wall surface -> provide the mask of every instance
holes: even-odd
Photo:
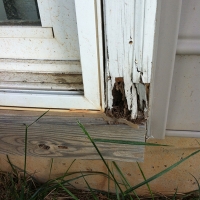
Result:
[[[200,139],[190,138],[167,137],[165,140],[159,140],[151,139],[147,142],[166,144],[171,145],[166,147],[146,147],[145,156],[145,160],[140,165],[147,179],[148,178],[165,169],[176,162],[182,159],[193,152],[199,149],[199,145]],[[177,187],[178,187],[178,193],[182,192],[186,192],[198,189],[197,184],[192,176],[193,175],[199,180],[200,176],[199,171],[199,165],[200,153],[189,159],[161,177],[155,180],[150,183],[151,188],[154,193],[169,194],[174,194]],[[34,174],[35,177],[42,181],[48,180],[50,168],[51,159],[45,158],[28,157],[27,164],[27,168],[28,172]],[[118,162],[117,163],[132,186],[143,181],[143,179],[136,163]],[[69,171],[102,171],[108,173],[102,161],[92,160],[76,160]],[[72,162],[74,160],[72,159],[55,158],[53,162],[52,173],[51,178],[54,178],[64,173]],[[105,177],[97,176],[93,176],[87,179],[91,186],[103,190],[107,190],[108,183]],[[11,162],[18,167],[23,168],[23,157],[17,156],[9,155]],[[0,155],[0,166],[1,170],[8,171],[10,168],[5,155]],[[73,184],[78,188],[84,188],[86,187],[83,180],[77,180]],[[145,186],[136,191],[141,195],[148,194],[147,186]],[[112,190],[114,190],[114,186],[112,184]]]
[[[199,122],[200,118],[199,113],[200,101],[199,103],[200,93],[199,87],[200,81],[199,77],[200,73],[200,51],[199,47],[200,41],[200,30],[199,26],[200,8],[200,1],[196,0],[183,0],[182,3],[178,38],[177,53],[175,61],[171,92],[169,105],[169,109],[166,129],[173,131],[185,131],[179,134],[182,135],[184,134],[189,137],[195,133],[198,138],[200,135],[200,126]]]

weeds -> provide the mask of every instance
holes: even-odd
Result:
[[[12,173],[8,173],[0,172],[0,199],[9,200],[49,200],[58,199],[58,197],[64,197],[68,199],[91,199],[96,200],[100,199],[109,200],[115,199],[120,200],[125,200],[129,199],[132,200],[137,199],[139,200],[144,198],[137,196],[136,189],[144,185],[146,185],[149,191],[150,195],[149,199],[155,200],[158,199],[151,189],[149,183],[154,180],[162,176],[166,173],[170,171],[191,157],[200,152],[200,150],[196,151],[162,171],[147,179],[142,169],[138,163],[138,167],[144,179],[145,180],[135,186],[131,186],[124,174],[116,162],[112,161],[112,166],[110,167],[99,150],[95,142],[105,142],[122,144],[137,145],[160,146],[166,146],[168,145],[163,145],[131,141],[115,140],[100,139],[96,138],[93,139],[82,124],[79,121],[78,124],[83,132],[88,138],[96,150],[100,158],[104,164],[107,169],[107,175],[106,173],[94,171],[90,172],[86,171],[78,172],[69,172],[70,169],[75,161],[75,159],[63,175],[55,179],[50,179],[53,165],[53,158],[50,164],[49,180],[43,184],[41,184],[35,180],[33,175],[28,174],[26,170],[27,158],[27,150],[28,132],[28,128],[31,126],[47,113],[47,111],[35,120],[35,121],[28,125],[24,124],[25,126],[25,137],[24,168],[20,169],[12,163],[7,155],[7,158],[12,170]],[[99,175],[106,177],[108,181],[108,191],[106,192],[96,190],[91,187],[86,178],[85,177]],[[88,191],[84,191],[78,190],[74,187],[72,183],[78,179],[83,179],[87,186]],[[195,195],[191,194],[183,195],[181,199],[186,199],[192,197],[192,199],[199,199],[199,195]],[[115,194],[110,193],[110,183],[113,182],[115,186],[116,190]],[[178,187],[174,194],[168,199],[177,199],[178,193]],[[200,186],[198,180],[192,175],[198,185],[198,189],[195,194],[200,194]],[[120,180],[116,179],[116,172],[120,178]]]

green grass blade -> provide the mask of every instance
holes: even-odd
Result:
[[[63,176],[65,176],[63,177],[67,176],[68,172],[72,166],[75,161],[77,160],[75,159],[74,159],[66,171]]]
[[[176,200],[177,190],[178,192],[178,187],[177,187],[172,199],[172,200]]]
[[[25,180],[26,172],[26,168],[27,154],[27,146],[28,132],[28,128],[36,122],[46,114],[49,110],[48,110],[45,112],[40,116],[33,122],[29,125],[23,124],[26,126],[25,133],[25,150],[24,154],[25,152],[24,161],[24,170],[23,168],[24,174],[24,182]],[[25,185],[25,182],[24,183]]]
[[[121,180],[126,189],[126,190],[130,188],[127,184],[123,179],[121,176]],[[132,196],[130,195],[132,194],[128,194],[129,199],[132,200],[133,200]]]
[[[21,189],[20,196],[20,200],[25,200],[24,195],[24,189],[25,191],[24,184]]]
[[[28,133],[28,127],[29,126],[25,125],[26,126],[25,133],[25,150],[24,154],[25,152],[24,161],[24,170],[23,168],[24,174],[24,183],[25,185],[26,173],[26,169],[27,155],[27,141],[28,137],[27,139],[28,135],[27,137]]]
[[[123,194],[123,192],[119,184],[118,183],[118,182],[115,178],[109,167],[106,162],[99,150],[92,138],[91,138],[89,134],[86,130],[84,126],[79,122],[78,123],[80,127],[84,133],[88,138],[95,148],[97,152],[101,158],[105,165],[112,177],[117,186],[122,194]]]
[[[9,156],[7,155],[6,155],[8,162],[11,167],[14,174],[17,175],[17,171],[14,166],[10,160]]]
[[[133,187],[132,187],[124,192],[125,195],[129,194],[129,193],[138,188],[156,179],[161,176],[170,171],[174,168],[176,167],[183,162],[196,154],[200,152],[200,150],[198,150],[194,152],[181,160],[172,165],[164,170],[155,175],[151,177],[145,181],[144,181],[137,185]]]
[[[114,181],[115,187],[115,193],[117,197],[117,200],[120,200],[120,197],[117,185]],[[114,176],[114,174],[113,167],[111,166],[112,168],[112,172]]]
[[[60,183],[58,181],[58,184],[62,187],[64,191],[68,193],[74,200],[80,200],[73,194],[65,187]]]
[[[199,198],[197,199],[200,199],[200,186],[199,182],[195,176],[190,173],[190,174],[195,180],[198,186]]]
[[[109,200],[110,197],[110,178],[109,178],[108,179],[108,191],[107,196]],[[107,168],[108,172],[107,170],[108,176],[109,177],[109,171]],[[109,166],[108,163],[107,165]]]
[[[42,195],[43,192],[44,194],[44,190],[47,189],[49,190],[47,191],[53,191],[51,190],[56,189],[60,187],[61,186],[57,183],[60,181],[59,178],[57,179],[48,181],[39,188],[38,189],[31,197],[29,200],[33,200],[38,197],[36,196]],[[88,174],[77,176],[73,178],[66,180],[62,181],[63,176],[61,179],[60,177],[61,181],[60,183],[63,185],[67,184],[73,181],[79,179],[84,177],[82,176],[86,176],[95,175],[95,174],[90,172],[89,174],[88,171],[83,173],[88,173]],[[75,172],[70,174],[74,174],[72,175],[79,173],[80,175],[80,172]],[[99,171],[99,174],[104,174],[105,176],[105,173],[100,173]]]
[[[148,183],[146,183],[148,189],[152,198],[152,200],[154,200],[154,196],[150,187]],[[142,175],[145,182],[147,180],[138,162],[137,163],[137,164]]]
[[[92,195],[94,200],[98,200],[97,196],[95,194],[86,180],[84,176],[83,177],[84,180],[87,185],[87,186],[89,189]],[[82,173],[82,175],[83,175],[83,174]]]
[[[181,196],[181,200],[185,199],[186,197],[187,199],[188,200],[189,199],[194,200],[192,199],[191,198],[191,196],[194,196],[192,195],[198,192],[198,190],[195,190],[193,191],[188,194],[185,194],[182,198]],[[200,200],[198,199],[200,198],[196,199],[195,200]]]
[[[45,112],[40,116],[33,122],[27,126],[29,128],[31,126],[41,118],[48,112],[50,111],[48,110]]]
[[[114,160],[113,162],[112,162],[118,172],[121,176],[122,178],[129,187],[130,189],[131,187],[131,186],[125,177],[121,170],[118,166]],[[134,190],[133,193],[136,197],[138,200],[140,200],[140,199]],[[131,196],[131,198],[132,198],[132,197]]]
[[[53,165],[53,158],[51,158],[50,169],[49,176],[49,180],[51,178],[51,174]]]
[[[118,188],[115,182],[115,188],[117,199],[117,200],[121,200],[120,199]]]
[[[110,143],[123,144],[134,145],[138,145],[153,146],[168,146],[170,145],[166,145],[151,143],[142,142],[134,141],[118,140],[104,139],[98,138],[94,138],[93,141],[96,142],[103,142]]]

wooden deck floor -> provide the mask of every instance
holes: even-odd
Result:
[[[28,130],[28,147],[27,151],[29,156],[50,157],[60,157],[82,159],[100,159],[100,158],[95,149],[76,122],[79,121],[84,125],[86,129],[93,139],[96,138],[113,139],[118,140],[139,141],[144,142],[146,131],[144,127],[140,127],[136,129],[126,124],[116,124],[112,120],[104,118],[104,114],[96,112],[75,112],[71,111],[65,112],[55,112],[49,111],[48,113],[31,126]],[[38,111],[6,110],[0,110],[0,153],[7,154],[24,155],[25,131],[25,124],[30,124],[40,116],[44,112]],[[137,146],[99,142],[95,142],[105,159],[125,161],[143,161],[144,146]]]

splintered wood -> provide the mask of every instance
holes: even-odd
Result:
[[[123,117],[129,120],[145,120],[148,115],[148,89],[145,85],[150,83],[151,75],[151,71],[153,60],[155,26],[157,1],[153,0],[134,0],[130,1],[124,0],[110,0],[108,1],[104,0],[105,14],[106,55],[106,59],[107,91],[107,113],[115,117]],[[118,101],[121,97],[120,104]]]

